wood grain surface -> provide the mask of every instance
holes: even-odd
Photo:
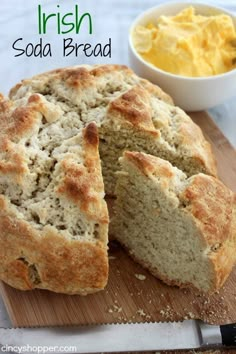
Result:
[[[108,285],[104,291],[84,297],[78,296],[68,296],[47,291],[37,290],[25,292],[19,291],[1,283],[1,292],[13,326],[46,326],[59,325],[92,324],[123,322],[168,321],[176,321],[191,318],[197,318],[213,324],[222,324],[236,321],[236,267],[221,291],[210,297],[202,295],[188,289],[180,289],[176,287],[169,287],[154,277],[133,261],[129,257],[117,243],[111,241],[110,248],[110,269]],[[205,112],[191,114],[193,119],[202,129],[206,137],[212,144],[218,163],[219,176],[232,190],[236,191],[236,152],[211,119]],[[144,275],[145,279],[140,281],[139,274]]]

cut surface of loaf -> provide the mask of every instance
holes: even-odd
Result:
[[[45,102],[44,98],[37,94],[15,101],[9,101],[1,97],[0,106],[0,258],[0,278],[9,284],[19,289],[25,290],[39,288],[70,294],[87,294],[103,289],[106,285],[108,274],[107,246],[108,222],[108,213],[106,204],[104,200],[104,188],[98,150],[98,133],[95,123],[88,124],[83,130],[76,119],[70,119],[70,126],[63,129],[63,125],[67,119],[60,107]]]
[[[118,158],[125,150],[142,151],[166,159],[189,175],[202,172],[212,175],[216,175],[215,161],[209,143],[205,140],[199,127],[179,108],[174,106],[171,98],[158,87],[145,80],[140,78],[125,66],[115,65],[107,65],[89,66],[85,65],[55,70],[36,76],[17,85],[10,91],[10,99],[15,100],[30,96],[35,93],[40,94],[46,104],[52,107],[50,115],[53,120],[53,107],[56,107],[56,114],[60,114],[61,110],[66,112],[63,127],[68,137],[74,134],[75,126],[71,127],[71,121],[77,118],[78,126],[88,124],[88,122],[95,121],[99,128],[100,143],[99,148],[102,161],[102,170],[106,192],[111,195],[114,191],[116,180],[115,172],[119,169]]]
[[[122,167],[118,174],[118,180],[116,190],[117,199],[115,203],[115,215],[111,222],[111,232],[130,252],[133,257],[153,274],[169,284],[181,286],[191,286],[203,292],[212,292],[218,289],[223,285],[235,262],[236,220],[236,208],[235,195],[216,178],[200,173],[189,178],[181,171],[165,160],[139,152],[125,152],[121,161]]]

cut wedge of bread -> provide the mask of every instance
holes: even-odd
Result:
[[[118,180],[116,190],[117,199],[115,203],[115,215],[111,222],[111,232],[130,252],[133,257],[153,274],[167,283],[184,287],[190,286],[204,292],[212,292],[218,289],[223,285],[235,262],[236,220],[236,206],[235,195],[216,178],[200,173],[189,178],[181,171],[166,161],[153,156],[137,152],[125,152],[121,161],[122,167],[118,175]]]

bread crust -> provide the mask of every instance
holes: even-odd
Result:
[[[95,292],[104,288],[106,284],[108,275],[107,248],[103,241],[99,240],[95,243],[78,240],[71,240],[64,237],[52,227],[48,226],[40,233],[23,220],[19,220],[11,209],[11,207],[2,195],[0,198],[0,256],[1,261],[0,266],[0,275],[2,280],[14,287],[21,290],[30,290],[36,288],[47,289],[55,292],[71,294],[79,294],[84,295]],[[32,268],[36,274],[31,273]],[[104,233],[107,231],[104,226]]]
[[[84,139],[83,143],[84,153],[84,162],[83,166],[72,163],[65,159],[62,164],[65,174],[65,178],[60,184],[57,190],[58,194],[65,196],[68,200],[73,202],[78,205],[80,210],[90,218],[100,223],[108,224],[109,222],[108,210],[105,201],[99,195],[99,194],[104,196],[104,186],[101,173],[101,167],[99,162],[98,149],[99,140],[97,127],[94,123],[90,123],[83,131],[83,135]]]
[[[85,65],[59,69],[44,73],[23,81],[12,88],[9,95],[13,99],[22,97],[28,92],[32,93],[40,91],[46,93],[49,86],[53,81],[53,86],[62,97],[67,100],[71,100],[78,104],[81,104],[80,100],[86,103],[93,104],[93,98],[100,97],[101,93],[106,91],[108,87],[115,91],[120,92],[120,95],[109,101],[107,116],[102,123],[111,120],[117,125],[129,125],[132,129],[142,131],[159,140],[161,133],[159,127],[154,124],[153,118],[155,114],[155,107],[163,101],[168,107],[168,113],[170,117],[176,116],[178,120],[178,126],[175,127],[176,138],[184,153],[191,157],[201,167],[203,172],[214,176],[218,175],[217,174],[216,162],[209,143],[205,139],[200,128],[180,109],[174,106],[171,97],[165,93],[158,87],[145,80],[140,78],[134,74],[132,70],[122,65],[96,65],[94,66]],[[125,83],[127,90],[123,91],[120,87],[121,83]],[[165,124],[171,128],[171,120],[167,120]]]
[[[236,195],[230,190],[220,181],[213,177],[202,174],[200,174],[190,178],[189,186],[179,195],[180,201],[186,205],[186,210],[193,215],[196,224],[201,232],[202,239],[208,250],[208,256],[213,269],[214,279],[212,286],[212,290],[221,288],[231,271],[235,263],[236,259],[235,249],[236,245]]]
[[[151,112],[149,108],[150,102],[150,96],[148,92],[142,87],[137,85],[114,101],[110,103],[109,107],[108,114],[119,121],[120,120],[124,120],[139,129],[152,133],[158,137],[160,136],[160,133],[156,130],[152,120]]]
[[[90,123],[82,132],[83,166],[67,158],[61,162],[63,173],[58,187],[57,194],[65,199],[68,206],[76,205],[78,213],[82,213],[85,219],[100,225],[96,240],[83,240],[83,238],[71,238],[66,236],[53,226],[47,225],[40,229],[30,221],[24,220],[18,206],[10,201],[6,196],[0,194],[0,278],[13,287],[23,290],[30,290],[36,288],[46,289],[61,293],[85,295],[103,289],[107,283],[108,273],[107,240],[109,218],[106,204],[104,200],[104,188],[98,151],[98,131],[95,123]],[[1,158],[0,165],[0,177],[4,179],[6,177],[17,185],[21,185],[28,175],[28,163],[22,146],[17,143],[33,135],[42,119],[44,107],[37,95],[31,95],[29,99],[25,102],[24,106],[16,107],[14,103],[1,97],[0,136],[1,140],[0,149]]]

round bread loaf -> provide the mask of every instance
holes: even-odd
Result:
[[[160,88],[137,76],[125,66],[113,65],[101,65],[97,66],[80,66],[60,69],[45,73],[23,81],[12,89],[8,100],[1,97],[0,108],[0,263],[0,278],[12,286],[24,290],[35,288],[41,288],[71,294],[86,294],[103,289],[107,282],[108,270],[107,250],[108,214],[104,198],[105,192],[113,196],[116,183],[116,173],[119,168],[118,158],[127,150],[144,152],[167,160],[190,176],[200,172],[215,176],[216,172],[215,160],[209,144],[204,138],[200,129],[180,108],[175,107],[170,97],[163,92]]]

